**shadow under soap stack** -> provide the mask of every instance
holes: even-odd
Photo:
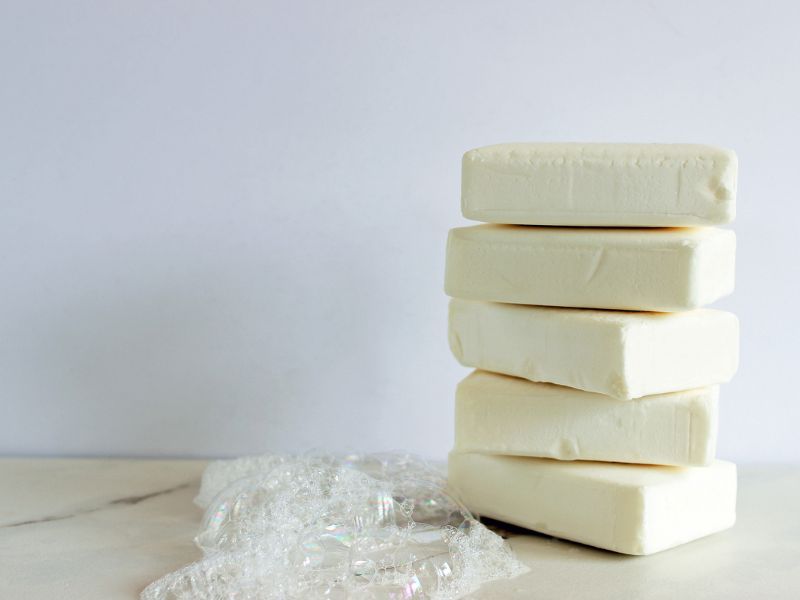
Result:
[[[701,145],[626,144],[504,144],[467,151],[462,166],[462,209],[464,216],[487,224],[450,230],[447,248],[445,292],[450,296],[449,346],[461,364],[477,369],[459,384],[456,394],[455,447],[449,458],[450,488],[473,512],[544,533],[627,554],[652,554],[727,528],[735,522],[736,468],[732,463],[715,459],[719,385],[732,379],[738,364],[738,320],[732,313],[702,307],[734,291],[735,233],[716,227],[734,220],[738,160],[732,151]]]

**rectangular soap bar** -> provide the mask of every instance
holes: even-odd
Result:
[[[603,395],[546,383],[535,383],[522,379],[477,370],[459,384],[456,394],[455,425],[455,447],[457,451],[552,458],[562,460],[592,460],[662,465],[701,466],[710,464],[715,457],[718,417],[718,386],[712,386],[644,397],[626,403]]]
[[[467,299],[538,305],[670,312],[691,309],[710,303],[731,292],[734,285],[735,235],[731,230],[711,228],[629,229],[598,229],[489,225],[451,229],[447,244],[445,291],[449,296]]]
[[[708,467],[676,467],[588,462],[567,462],[536,458],[500,456],[452,452],[449,458],[449,486],[470,510],[482,515],[555,536],[626,554],[645,555],[661,551],[731,527],[735,521],[736,487],[736,466],[730,462],[717,461]]]
[[[710,146],[682,144],[639,144],[516,143],[487,146],[466,152],[462,162],[462,212],[466,218],[490,223],[577,226],[704,226],[728,223],[734,219],[737,181],[737,157],[732,151]]]
[[[555,383],[611,396],[622,400],[728,382],[738,367],[739,330],[737,317],[728,311],[701,309],[672,313],[638,312],[514,305],[452,298],[449,313],[449,339],[452,352],[462,365],[525,378],[534,381]]]

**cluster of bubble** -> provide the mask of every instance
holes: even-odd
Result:
[[[298,599],[386,600],[425,599],[450,600],[464,596],[490,580],[514,577],[526,571],[502,538],[488,530],[446,491],[445,477],[439,469],[412,455],[398,454],[337,456],[316,454],[292,457],[275,455],[214,462],[206,469],[196,503],[206,509],[201,530],[195,540],[205,557],[154,582],[142,592],[141,600],[247,600]]]

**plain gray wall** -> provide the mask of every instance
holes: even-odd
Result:
[[[0,452],[11,454],[231,455],[271,450],[403,448],[442,457],[452,443],[452,399],[455,383],[467,372],[450,357],[446,340],[446,299],[441,289],[446,229],[459,224],[459,170],[462,151],[483,144],[519,140],[702,142],[733,147],[740,157],[737,294],[718,305],[736,311],[742,323],[742,364],[738,377],[723,388],[719,455],[743,461],[799,460],[800,403],[792,378],[798,370],[798,108],[800,104],[798,4],[794,2],[422,2],[19,2],[0,4],[0,273]]]

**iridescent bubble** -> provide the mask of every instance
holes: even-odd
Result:
[[[442,470],[410,454],[350,455],[343,457],[314,453],[299,457],[265,456],[213,463],[207,470],[196,502],[208,507],[196,540],[206,557],[151,584],[142,594],[142,600],[248,600],[290,600],[455,599],[475,589],[483,582],[503,577],[512,577],[526,570],[514,558],[506,544],[472,517],[468,510],[446,492]]]

